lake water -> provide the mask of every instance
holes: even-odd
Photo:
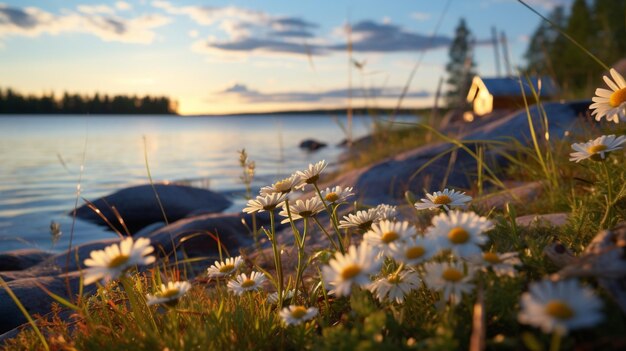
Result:
[[[82,164],[81,196],[91,201],[127,186],[148,183],[144,151],[147,151],[150,170],[155,182],[168,181],[193,180],[192,184],[225,193],[235,202],[230,211],[238,211],[244,206],[243,187],[239,180],[240,170],[237,150],[245,148],[257,166],[256,187],[263,186],[321,159],[325,159],[332,164],[343,150],[337,145],[345,136],[335,118],[326,115],[288,116],[263,115],[256,116],[201,117],[119,116],[0,116],[0,252],[22,248],[38,248],[46,250],[61,250],[67,247],[72,220],[68,214],[74,207]],[[115,237],[113,233],[90,223],[76,221],[74,244],[98,239]],[[352,134],[356,137],[368,134],[372,121],[370,116],[354,117]],[[311,138],[325,142],[331,145],[313,154],[297,148],[301,140]],[[51,220],[60,223],[63,234],[56,244],[52,243],[49,227]],[[416,121],[414,116],[401,116],[400,121]],[[345,125],[345,118],[338,120]]]

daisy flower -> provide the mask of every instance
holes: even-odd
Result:
[[[479,246],[487,242],[488,237],[483,233],[492,228],[492,224],[487,218],[479,216],[472,212],[463,212],[454,210],[447,213],[442,213],[432,219],[432,225],[427,232],[427,236],[437,241],[441,249],[450,249],[456,257],[467,258],[480,254],[481,250]]]
[[[327,166],[325,159],[314,164],[310,164],[306,170],[302,171],[297,171],[296,173],[300,178],[300,183],[295,188],[304,188],[308,184],[312,184],[316,183],[319,179],[320,174]]]
[[[595,115],[596,121],[600,121],[602,117],[605,117],[607,121],[611,121],[618,123],[620,119],[625,121],[626,117],[626,82],[622,76],[614,69],[610,69],[611,78],[607,76],[602,77],[611,90],[599,88],[595,91],[596,96],[592,98],[593,103],[588,107],[593,110],[592,115]]]
[[[395,261],[403,263],[410,266],[413,266],[428,260],[434,256],[437,252],[437,249],[435,241],[429,238],[419,237],[420,236],[409,238],[403,241],[394,242],[390,244],[390,255]]]
[[[299,199],[294,202],[289,204],[290,208],[291,217],[294,221],[299,219],[308,218],[313,216],[325,210],[325,207],[319,197],[315,196],[311,198],[304,201]],[[290,219],[285,205],[284,204],[282,209],[279,214],[280,216],[287,217],[280,223],[289,223]]]
[[[207,269],[207,273],[210,278],[218,278],[222,277],[229,276],[235,273],[243,263],[243,260],[241,256],[232,257],[226,258],[223,262],[215,261],[215,263]]]
[[[249,278],[245,273],[241,274],[234,279],[228,282],[227,287],[231,291],[237,295],[241,295],[246,292],[250,291],[254,291],[260,289],[262,284],[265,282],[266,278],[264,274],[258,272],[252,271]]]
[[[603,318],[601,311],[603,305],[600,299],[595,295],[591,289],[581,286],[578,281],[574,279],[554,282],[549,280],[544,280],[531,284],[528,292],[521,294],[521,310],[518,316],[519,322],[541,328],[544,333],[556,332],[562,335],[567,334],[569,330],[593,326],[600,322]]]
[[[371,208],[373,209],[359,211],[354,214],[350,214],[343,217],[343,220],[340,220],[339,228],[343,229],[356,228],[365,231],[370,229],[373,223],[380,220],[380,214],[375,208]]]
[[[395,219],[397,212],[396,206],[392,206],[387,204],[380,204],[374,208],[379,215],[380,219]]]
[[[352,187],[347,187],[343,188],[340,186],[336,186],[332,188],[327,188],[321,192],[324,199],[330,203],[339,203],[345,201],[349,197],[354,195]]]
[[[286,198],[286,194],[276,193],[266,195],[262,196],[260,195],[255,198],[257,199],[252,199],[247,202],[247,207],[243,208],[243,212],[250,214],[251,213],[267,211],[272,211],[282,203],[283,203]]]
[[[570,153],[570,161],[580,162],[582,160],[590,158],[593,160],[601,160],[605,159],[605,154],[622,148],[622,144],[626,141],[626,136],[621,136],[617,137],[614,135],[604,135],[584,143],[575,143],[570,146],[577,152]]]
[[[88,285],[100,280],[107,282],[118,277],[132,267],[139,265],[147,265],[155,262],[155,257],[150,254],[155,250],[150,244],[150,240],[146,238],[140,238],[136,241],[129,237],[119,243],[108,246],[103,250],[95,250],[90,253],[90,257],[83,262],[88,267],[84,272],[84,284]]]
[[[186,294],[191,287],[191,283],[184,281],[186,282],[170,282],[166,285],[162,284],[159,290],[154,295],[146,294],[147,302],[148,306],[156,304],[165,304],[169,306],[175,306],[178,302],[181,297]]]
[[[415,208],[419,210],[430,209],[437,209],[443,207],[447,212],[453,207],[465,207],[472,199],[472,197],[468,196],[463,192],[452,190],[446,188],[442,191],[438,191],[431,194],[426,193],[426,198],[422,198],[421,201],[414,204]]]
[[[260,195],[264,196],[267,195],[277,193],[281,194],[285,194],[291,192],[300,182],[300,177],[296,174],[294,174],[282,180],[278,181],[270,186],[266,186],[260,189]]]
[[[353,245],[349,247],[348,252],[344,255],[338,252],[336,253],[334,258],[330,260],[328,266],[324,266],[322,270],[324,280],[327,288],[332,288],[330,292],[338,296],[345,296],[349,295],[353,284],[363,287],[367,286],[370,282],[369,276],[376,273],[380,270],[381,261],[376,259],[378,252],[364,242],[358,248]]]
[[[463,267],[459,262],[454,264],[444,263],[427,263],[423,266],[426,273],[424,280],[427,286],[433,290],[443,292],[443,300],[450,301],[454,304],[458,304],[460,302],[463,293],[468,294],[473,290],[474,284],[470,283],[473,277],[473,272],[469,270],[466,274]]]
[[[268,303],[272,304],[276,304],[278,301],[278,292],[275,292],[268,294],[267,299]],[[293,298],[295,292],[294,288],[289,290],[285,291],[284,292],[283,300],[285,300]]]
[[[377,299],[382,302],[385,300],[394,300],[399,304],[403,303],[405,296],[413,290],[418,288],[421,281],[417,273],[404,270],[399,273],[394,273],[382,278],[381,278],[370,284],[368,288]]]
[[[490,252],[485,252],[479,255],[468,258],[469,263],[481,268],[486,271],[491,268],[497,276],[508,276],[513,277],[517,272],[515,266],[522,265],[517,252],[500,253]]]
[[[292,305],[282,309],[279,314],[286,326],[293,325],[298,325],[315,317],[318,313],[318,309],[314,307],[307,308],[303,306]]]
[[[383,220],[379,222],[372,224],[371,229],[364,234],[363,240],[373,247],[378,249],[381,255],[388,255],[391,253],[390,248],[390,244],[403,241],[417,234],[414,227],[410,225],[408,221],[397,222],[388,220]]]

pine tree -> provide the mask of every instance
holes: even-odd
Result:
[[[473,59],[473,38],[469,29],[465,21],[462,17],[455,31],[455,37],[449,49],[449,56],[450,60],[446,67],[448,74],[448,78],[446,81],[448,88],[446,96],[448,107],[453,108],[462,108],[465,103],[465,98],[475,74],[474,70],[476,65]]]
[[[595,0],[592,8],[594,24],[596,22],[597,33],[595,33],[594,41],[596,44],[593,51],[596,55],[606,63],[610,65],[622,58],[626,55],[626,40],[624,40],[624,34],[626,34],[626,1],[604,0]]]
[[[529,40],[529,45],[525,53],[525,57],[527,62],[526,72],[530,74],[539,76],[548,75],[556,79],[555,74],[553,56],[556,50],[562,50],[566,44],[563,37],[548,23],[540,20],[540,24]],[[548,17],[553,23],[562,28],[567,23],[563,6],[557,6]]]
[[[579,48],[569,42],[559,53],[556,48],[553,57],[558,57],[558,65],[555,65],[556,76],[573,96],[583,93],[588,96],[590,92],[583,92],[583,88],[591,86],[597,64],[585,53]],[[595,30],[590,10],[585,0],[575,0],[572,6],[570,15],[567,21],[566,32],[575,40],[584,47],[593,51],[593,34]]]

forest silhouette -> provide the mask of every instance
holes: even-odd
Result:
[[[92,96],[85,95],[64,93],[59,99],[52,94],[45,94],[41,96],[29,95],[23,95],[9,88],[10,89],[0,89],[0,114],[177,114],[177,103],[164,96],[151,96],[147,95],[142,97],[136,96],[117,95],[111,96],[97,93]]]

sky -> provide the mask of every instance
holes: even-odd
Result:
[[[395,106],[413,68],[419,63],[403,106],[409,108],[431,106],[440,80],[446,77],[445,66],[448,60],[448,48],[460,19],[464,18],[476,41],[474,56],[479,74],[490,77],[496,74],[494,47],[490,44],[493,27],[506,33],[512,67],[524,64],[523,56],[529,38],[541,20],[515,0],[451,0],[446,8],[447,0],[369,0],[297,1],[259,0],[255,1],[45,0],[0,0],[0,87],[14,89],[25,94],[61,93],[165,95],[177,101],[179,113],[186,115],[257,112],[346,107],[350,95],[352,106],[385,107]],[[569,4],[570,0],[527,0],[535,9],[545,14],[559,4]],[[346,44],[352,42],[352,65]]]

